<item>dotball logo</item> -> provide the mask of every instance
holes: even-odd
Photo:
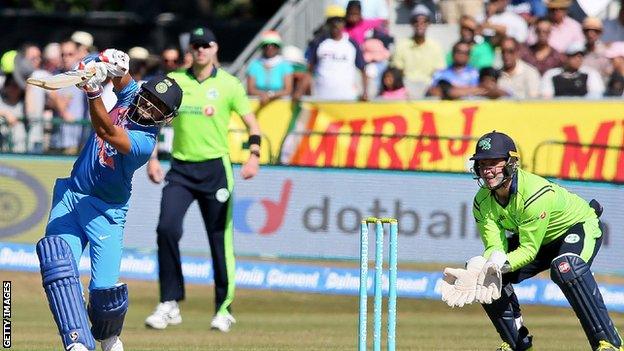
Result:
[[[286,210],[289,201],[292,188],[292,180],[286,179],[283,183],[280,191],[276,200],[268,198],[251,198],[247,197],[235,199],[234,206],[234,227],[237,231],[248,234],[256,232],[262,235],[271,235],[281,227],[283,223]],[[262,208],[264,213],[264,221],[261,220],[262,214],[258,215],[258,207]],[[258,220],[254,221],[250,219],[260,217]]]

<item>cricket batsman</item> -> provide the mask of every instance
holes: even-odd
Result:
[[[445,268],[441,289],[442,298],[449,306],[458,307],[476,301],[481,303],[503,342],[498,351],[512,350],[519,351],[532,350],[532,337],[523,323],[520,307],[513,285],[549,269],[551,279],[559,286],[575,313],[593,350],[610,351],[622,351],[622,340],[611,319],[590,268],[602,242],[602,230],[599,218],[603,209],[594,199],[589,203],[580,197],[549,181],[519,168],[518,162],[519,156],[513,140],[505,134],[494,131],[482,136],[477,143],[475,153],[471,158],[475,175],[481,188],[474,197],[473,212],[485,249],[483,255],[471,258],[467,263],[466,269]]]
[[[57,179],[54,188],[52,205],[45,235],[36,245],[43,285],[51,311],[58,328],[64,348],[73,351],[96,350],[95,340],[100,341],[103,351],[123,351],[123,344],[119,338],[128,306],[128,292],[126,284],[118,282],[123,244],[123,234],[133,172],[147,162],[156,144],[159,127],[175,117],[182,99],[182,90],[172,78],[153,78],[139,87],[128,73],[128,54],[115,49],[107,49],[101,53],[87,56],[80,64],[79,68],[94,71],[95,75],[80,85],[87,94],[93,131],[73,166],[70,177]],[[82,253],[88,243],[91,262],[91,274],[88,307],[86,307],[77,267]],[[102,83],[108,76],[112,78],[118,101],[110,113],[106,111],[101,97]]]

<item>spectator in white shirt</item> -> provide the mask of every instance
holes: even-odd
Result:
[[[543,98],[564,97],[571,97],[575,96],[579,97],[600,98],[603,94],[605,87],[599,73],[595,70],[591,68],[583,66],[583,58],[586,49],[583,43],[577,42],[568,46],[565,52],[566,58],[563,67],[555,68],[546,71],[541,82],[541,94]]]
[[[528,34],[528,28],[526,22],[522,17],[511,11],[507,11],[508,0],[490,0],[486,7],[486,16],[482,25],[482,30],[492,30],[501,36],[514,37],[518,42],[523,43],[526,41]]]
[[[534,99],[539,97],[539,93],[540,75],[536,68],[526,63],[519,58],[519,45],[514,38],[505,38],[501,44],[502,61],[503,65],[501,71],[501,75],[498,80],[498,86],[502,89],[508,92],[509,96],[514,98],[525,99],[527,98]]]
[[[363,90],[359,99],[368,100],[367,87],[367,78],[365,72],[365,62],[359,46],[344,33],[345,19],[344,17],[329,17],[327,21],[329,34],[316,39],[311,45],[308,52],[309,71],[313,73],[314,87],[313,94],[317,99],[334,100],[358,100],[358,89]],[[356,78],[359,74],[362,80],[361,85],[357,85]]]

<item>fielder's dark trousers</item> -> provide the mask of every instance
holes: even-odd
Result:
[[[227,224],[229,204],[232,199],[228,196],[223,197],[224,189],[228,189],[226,171],[223,160],[221,158],[196,163],[172,160],[172,166],[166,177],[167,185],[163,188],[159,221],[157,229],[157,236],[160,288],[160,302],[174,300],[179,301],[185,298],[184,281],[182,271],[179,243],[183,233],[183,219],[192,201],[197,200],[202,215],[210,246],[214,275],[216,312],[227,302],[228,311],[233,291],[233,284],[231,286],[232,291],[228,292],[229,283],[233,283],[234,275],[228,277],[227,260],[232,260],[231,267],[233,267],[233,249],[226,244],[226,236],[229,235],[231,244],[232,226]],[[215,195],[219,191],[220,196]]]

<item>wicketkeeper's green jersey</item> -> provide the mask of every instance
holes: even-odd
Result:
[[[507,206],[501,206],[494,197],[494,192],[485,188],[480,189],[474,198],[473,213],[485,247],[484,257],[488,258],[493,250],[501,250],[506,252],[512,272],[533,261],[540,247],[549,243],[563,235],[572,226],[580,222],[591,221],[598,221],[595,212],[584,199],[551,182],[537,175],[518,169],[512,181],[510,197]],[[518,248],[508,253],[508,244],[505,230],[519,235],[520,244]],[[594,240],[602,235],[600,231],[596,225],[593,231],[585,234],[587,240]]]
[[[169,76],[179,84],[183,91],[183,97],[178,117],[174,118],[172,124],[174,132],[172,151],[172,155],[175,159],[193,162],[198,162],[221,157],[229,154],[228,131],[229,122],[233,111],[243,117],[251,112],[249,101],[242,83],[235,77],[223,70],[215,68],[210,77],[201,82],[197,80],[190,69],[170,73]]]

